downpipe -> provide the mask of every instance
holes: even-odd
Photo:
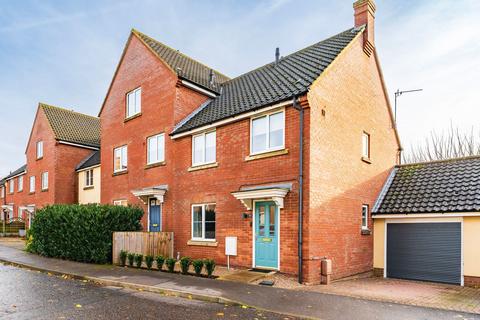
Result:
[[[303,281],[303,153],[304,131],[304,109],[300,104],[296,95],[293,99],[293,106],[299,113],[299,173],[298,177],[299,185],[298,212],[299,210],[298,219],[298,282],[301,284]]]

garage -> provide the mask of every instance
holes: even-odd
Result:
[[[430,281],[446,283],[461,284],[462,272],[461,268],[462,262],[462,240],[461,242],[462,228],[461,223],[457,222],[447,222],[443,223],[387,223],[386,228],[386,277]]]

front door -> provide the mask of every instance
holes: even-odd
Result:
[[[152,232],[160,232],[161,230],[161,204],[159,200],[155,199],[150,199],[149,202],[149,231]]]
[[[274,202],[257,202],[255,206],[255,267],[271,268],[276,269],[278,268],[278,214],[278,209]]]

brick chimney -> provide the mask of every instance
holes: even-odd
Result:
[[[370,56],[374,49],[375,44],[374,39],[374,24],[376,7],[373,0],[358,0],[353,3],[354,13],[355,27],[360,27],[365,25],[364,38],[364,50],[367,55]]]

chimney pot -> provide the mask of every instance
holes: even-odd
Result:
[[[277,47],[275,53],[275,63],[277,64],[279,63],[280,55],[280,51],[279,47]]]

